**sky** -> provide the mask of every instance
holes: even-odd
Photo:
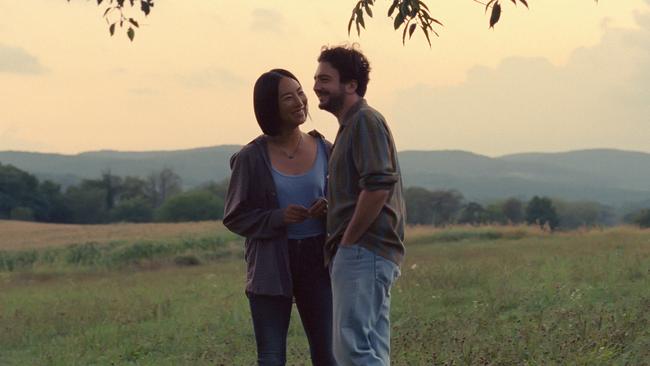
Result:
[[[347,25],[355,0],[252,0],[237,2],[218,0],[157,0],[149,17],[134,12],[141,26],[131,43],[123,29],[111,37],[102,14],[105,8],[87,0],[0,0],[0,143],[0,149],[71,154],[104,149],[128,151],[173,150],[229,144],[246,144],[260,133],[252,108],[252,87],[259,74],[276,67],[286,68],[298,76],[311,101],[311,118],[303,129],[317,129],[333,141],[338,125],[333,115],[319,110],[312,90],[316,59],[322,46],[358,42],[372,67],[366,100],[387,118],[399,150],[464,150],[491,156],[523,152],[551,152],[595,148],[611,148],[650,152],[650,0],[529,0],[530,9],[504,1],[502,17],[494,29],[489,29],[484,7],[473,0],[427,0],[432,15],[443,23],[430,48],[420,32],[402,46],[401,33],[394,31],[386,14],[390,1],[378,0],[361,36],[347,34]]]

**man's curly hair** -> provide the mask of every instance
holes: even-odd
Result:
[[[354,80],[357,82],[357,87],[356,92],[360,97],[364,97],[369,80],[370,64],[366,57],[361,53],[357,43],[350,46],[339,46],[333,47],[323,46],[320,54],[318,58],[318,62],[327,62],[339,72],[341,82],[345,83]]]

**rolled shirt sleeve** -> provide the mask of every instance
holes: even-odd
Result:
[[[362,117],[354,125],[354,136],[353,157],[354,163],[359,174],[359,188],[362,190],[372,191],[379,190],[391,190],[399,178],[396,161],[391,147],[389,135],[384,121],[382,121],[375,115],[368,113],[363,113]]]

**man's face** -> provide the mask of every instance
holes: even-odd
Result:
[[[345,97],[345,87],[340,81],[340,76],[338,71],[327,62],[320,62],[316,71],[314,78],[314,91],[319,100],[319,108],[332,113],[336,115],[341,109],[343,105]]]

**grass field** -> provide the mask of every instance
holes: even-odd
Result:
[[[247,302],[243,292],[245,267],[241,255],[241,239],[226,232],[219,223],[132,226],[126,235],[125,225],[89,227],[62,227],[0,222],[0,365],[251,365],[255,363],[254,341]],[[408,230],[407,258],[392,294],[393,365],[650,365],[650,232],[629,228],[551,234],[524,227],[497,227],[434,229],[421,227]],[[297,315],[293,317],[289,335],[288,365],[309,365],[306,341]],[[111,232],[121,236],[106,241],[104,235]],[[78,229],[87,231],[81,241],[77,235]],[[8,227],[13,235],[4,236]],[[68,238],[50,241],[51,237]]]
[[[0,220],[0,250],[32,249],[57,247],[73,244],[81,244],[90,242],[99,243],[108,243],[117,241],[152,240],[166,239],[171,237],[176,238],[192,238],[210,236],[227,231],[219,222],[177,223],[156,223],[136,224],[130,223],[106,225],[82,225],[48,224],[17,221]]]

